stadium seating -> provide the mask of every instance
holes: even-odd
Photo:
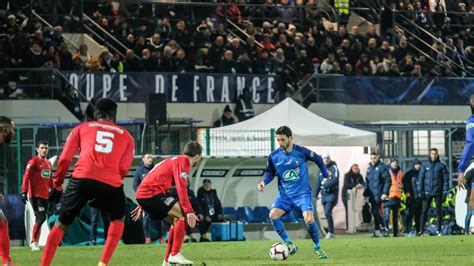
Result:
[[[255,221],[261,223],[269,223],[271,222],[269,216],[269,208],[265,206],[256,206],[254,209],[254,213]]]

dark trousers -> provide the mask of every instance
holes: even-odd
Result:
[[[387,206],[384,209],[384,223],[387,228],[389,224],[390,212],[391,210],[392,212],[392,221],[393,231],[393,235],[396,236],[398,235],[398,223],[399,211],[400,205],[398,204],[392,204]]]
[[[158,233],[158,238],[159,240],[162,236],[163,238],[163,225],[161,220],[153,220],[149,214],[150,213],[144,212],[142,222],[144,233],[145,238],[151,237],[151,232],[150,232],[152,227],[156,228],[156,229]]]
[[[376,200],[372,197],[369,197],[369,202],[371,206],[371,212],[374,218],[375,228],[375,230],[380,230],[382,225],[383,228],[384,226],[385,228],[384,222],[382,217],[381,208],[381,202],[380,200]]]
[[[208,216],[213,220],[209,222],[208,222],[204,219],[201,220],[203,221],[199,221],[199,228],[200,234],[206,234],[208,230],[212,223],[213,222],[218,222],[222,220],[220,219],[218,219],[216,214],[212,216]]]
[[[421,224],[420,232],[423,233],[425,229],[425,225],[428,217],[428,212],[430,208],[432,200],[434,199],[436,204],[436,208],[437,224],[438,231],[441,231],[442,221],[442,196],[440,195],[431,196],[426,195],[426,199],[423,201],[422,206],[422,210],[421,221],[420,226]]]
[[[348,201],[347,194],[345,197],[343,194],[342,199],[342,200],[345,210],[345,217],[346,231],[348,228]]]
[[[92,241],[96,241],[97,237],[97,226],[99,218],[99,212],[100,212],[104,226],[104,240],[106,239],[110,223],[110,219],[109,215],[99,209],[92,207],[90,207],[91,213],[91,221],[90,240]]]
[[[337,204],[333,202],[326,202],[324,203],[323,203],[325,215],[327,219],[328,225],[328,232],[333,233],[334,233],[334,224],[333,215],[332,213],[334,206]]]
[[[411,231],[411,227],[414,220],[415,222],[416,233],[420,231],[420,225],[422,209],[422,201],[418,199],[412,199],[406,202],[407,214],[405,217],[404,226],[404,230],[407,234]]]

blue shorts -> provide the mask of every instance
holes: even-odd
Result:
[[[288,213],[290,211],[294,208],[298,209],[302,212],[307,211],[314,211],[311,193],[306,195],[303,195],[296,198],[289,198],[288,196],[284,195],[278,195],[278,196],[272,206],[272,208],[276,208],[281,209]]]

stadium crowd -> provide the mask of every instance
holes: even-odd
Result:
[[[23,19],[12,14],[1,18],[2,67],[53,67],[68,71],[138,71],[207,72],[249,74],[275,74],[283,77],[286,83],[295,85],[297,81],[312,73],[331,74],[420,77],[425,76],[471,76],[474,58],[473,38],[470,28],[474,19],[474,6],[468,1],[423,1],[419,0],[387,1],[385,9],[381,12],[380,35],[375,25],[369,25],[366,32],[361,32],[358,26],[347,28],[344,23],[336,27],[330,23],[323,23],[323,13],[314,0],[303,1],[269,0],[262,3],[255,1],[238,1],[236,5],[229,1],[212,6],[154,5],[150,4],[136,5],[128,20],[114,4],[85,9],[97,23],[125,45],[124,58],[106,49],[97,57],[90,56],[86,45],[81,45],[77,53],[71,54],[62,36],[63,28],[59,25],[50,29],[34,19]],[[424,32],[414,24],[433,33],[438,40],[420,40],[401,29],[399,25],[422,36]],[[244,32],[233,32],[226,18],[241,27]],[[421,41],[427,41],[434,49],[423,48]],[[465,12],[446,15],[445,11]],[[256,5],[241,5],[249,2]],[[396,17],[394,10],[400,11]]]

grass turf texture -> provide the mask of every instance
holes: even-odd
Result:
[[[364,265],[370,264],[413,265],[474,265],[474,236],[457,236],[435,237],[426,236],[419,238],[381,238],[375,239],[368,237],[340,237],[330,240],[322,240],[321,245],[330,258],[324,261],[318,260],[312,251],[312,242],[308,240],[296,240],[299,250],[297,254],[284,261],[272,261],[268,255],[270,246],[277,241],[254,241],[195,243],[183,245],[183,254],[189,259],[194,261],[194,265],[246,265],[281,264],[292,265],[337,264]],[[162,265],[166,245],[124,245],[120,244],[117,248],[109,265]],[[52,265],[97,265],[100,258],[103,246],[96,247],[59,247]],[[23,247],[19,248],[12,248],[12,257],[20,265],[38,265],[42,252],[33,252],[28,248]]]

